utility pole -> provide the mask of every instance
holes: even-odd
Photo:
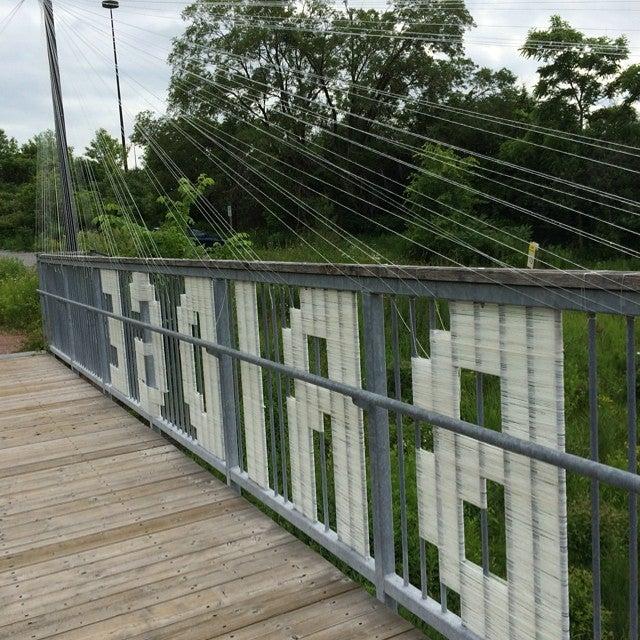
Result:
[[[119,4],[118,0],[103,0],[102,7],[109,10],[110,15],[115,70],[119,113],[121,138],[123,153],[123,161],[124,171],[128,173],[128,164],[125,129],[124,123],[121,90],[116,42],[114,22],[113,14],[113,10],[119,8]]]
[[[75,204],[65,121],[56,37],[52,0],[42,0],[43,4],[47,49],[50,72],[56,138],[59,158],[63,213],[67,252],[78,252],[77,236],[78,232],[78,221]]]

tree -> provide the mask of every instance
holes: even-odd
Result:
[[[121,143],[114,137],[109,134],[106,129],[100,127],[96,132],[94,137],[85,150],[85,156],[96,163],[103,168],[119,168],[123,166],[123,151]]]
[[[20,147],[15,139],[8,137],[4,131],[0,129],[0,247],[11,249],[30,249],[33,245],[35,229],[36,193],[34,182],[37,168],[37,153],[33,142]]]
[[[294,198],[317,202],[318,194],[310,195],[305,176],[294,184],[270,174],[268,181],[257,175],[264,152],[276,158],[278,168],[288,173],[287,165],[334,180],[309,154],[325,155],[328,165],[339,164],[357,175],[368,171],[397,173],[399,167],[392,159],[382,160],[375,150],[389,148],[381,138],[390,134],[384,125],[401,123],[406,107],[422,92],[432,97],[445,95],[467,63],[461,59],[463,34],[474,23],[464,4],[392,2],[387,10],[347,9],[327,0],[286,1],[270,5],[237,0],[223,4],[197,0],[183,12],[188,28],[176,42],[170,58],[173,68],[170,90],[170,123],[184,129],[205,149],[225,160],[228,153],[237,171],[245,172],[260,191],[281,200],[274,182]],[[319,189],[342,204],[322,206],[332,218],[356,230],[364,228],[349,211],[362,205],[362,197],[370,195],[364,187],[352,197],[323,186]],[[281,214],[293,228],[298,227],[297,203],[289,202]],[[250,215],[258,222],[271,219],[268,206],[253,204]],[[216,178],[222,194],[238,188],[227,188],[218,168]],[[229,144],[237,144],[236,160]],[[376,215],[374,208],[363,213]],[[406,170],[397,177],[406,178]]]
[[[407,203],[414,215],[408,231],[409,236],[413,242],[411,251],[414,256],[437,263],[481,264],[494,267],[497,261],[516,265],[522,262],[520,255],[524,251],[531,230],[525,226],[513,226],[509,221],[489,221],[481,212],[482,200],[476,190],[472,173],[479,163],[472,157],[460,157],[451,150],[427,144],[418,158],[421,167],[412,176],[406,191]]]
[[[568,105],[574,110],[578,129],[584,130],[593,110],[601,100],[609,95],[609,84],[620,71],[622,64],[629,56],[629,48],[627,38],[623,36],[612,38],[606,36],[588,37],[573,27],[559,16],[555,15],[551,17],[549,29],[543,30],[531,30],[525,43],[521,50],[524,56],[545,63],[538,70],[539,79],[534,91],[536,97],[543,101]]]

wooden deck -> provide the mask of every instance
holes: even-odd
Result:
[[[380,639],[417,640],[424,637],[405,621],[391,613],[338,570],[229,489],[169,443],[49,355],[0,359],[0,639],[12,640],[49,638],[87,640],[104,638],[129,640],[288,639]]]

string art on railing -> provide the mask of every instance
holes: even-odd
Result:
[[[260,367],[243,361],[240,365],[242,386],[242,401],[244,418],[247,470],[251,479],[264,488],[269,487],[269,470],[262,371]],[[256,287],[255,283],[237,282],[235,286],[239,349],[246,353],[260,356],[260,337]]]
[[[167,377],[163,338],[159,333],[151,331],[144,331],[142,339],[138,337],[134,339],[140,401],[141,406],[152,416],[159,416],[164,405],[167,391]],[[148,273],[133,272],[130,287],[132,311],[139,314],[142,320],[158,327],[163,327],[161,306],[156,295],[155,287],[151,282]]]
[[[543,640],[566,640],[569,636],[568,567],[565,473],[562,469],[433,426],[433,451],[417,449],[418,520],[420,538],[438,547],[440,583],[460,595],[460,617],[466,627],[480,638],[495,640],[539,638]],[[465,370],[496,377],[500,383],[501,427],[504,434],[561,451],[565,448],[562,316],[559,310],[466,302],[449,302],[451,331],[430,329],[430,358],[413,357],[412,364],[414,404],[458,420],[461,412],[461,372]],[[335,532],[339,540],[361,557],[370,560],[368,487],[364,412],[350,397],[295,378],[285,403],[291,490],[290,506],[312,523],[319,522],[316,433],[330,442],[335,503]],[[357,292],[303,287],[299,289],[299,308],[289,305],[289,325],[282,329],[283,362],[294,369],[316,373],[355,388],[362,388],[361,346]],[[199,445],[222,461],[226,458],[219,358],[183,340],[179,348],[183,398]],[[271,489],[263,370],[244,360],[240,364],[242,419],[238,427],[244,437],[247,478],[264,489]],[[488,512],[488,482],[504,487],[506,553],[506,580],[469,559],[465,543],[465,503]],[[133,340],[140,407],[152,417],[160,418],[168,383],[163,336],[147,329]],[[218,342],[215,292],[211,279],[186,276],[177,309],[179,332],[214,343]],[[256,283],[235,281],[234,295],[238,350],[260,357],[262,336]],[[151,325],[162,326],[162,309],[155,286],[147,273],[131,273],[131,310]],[[127,345],[122,321],[108,318],[111,385],[125,394],[128,390]],[[100,270],[104,301],[113,314],[122,314],[121,280],[115,270]],[[318,340],[327,345],[322,358]],[[310,354],[315,340],[316,355]]]
[[[129,382],[126,363],[126,351],[124,326],[121,321],[109,318],[107,324],[109,341],[110,379],[110,385],[126,396],[130,395]],[[119,275],[116,270],[100,270],[101,286],[107,309],[117,315],[122,315],[123,311],[120,290]]]
[[[201,445],[221,459],[225,458],[221,403],[219,363],[218,358],[205,350],[197,348],[183,340],[180,344],[180,353],[182,365],[183,386],[185,401],[189,408],[189,415],[192,425],[196,428],[197,438]],[[214,315],[214,294],[211,281],[203,278],[185,277],[185,293],[181,295],[177,312],[179,332],[185,335],[198,335],[203,339],[213,343],[217,343],[216,326]],[[200,354],[202,374],[202,390],[198,390],[196,352]]]
[[[441,583],[460,594],[461,616],[467,627],[481,637],[493,640],[540,639],[556,640],[569,638],[568,569],[565,473],[561,469],[434,427],[434,452],[418,451],[418,477],[420,536],[438,547]],[[501,386],[502,433],[557,449],[564,450],[564,425],[563,348],[561,314],[556,310],[451,302],[451,332],[431,330],[431,357],[413,359],[414,403],[454,418],[460,418],[460,372],[464,369],[499,377]],[[487,510],[487,480],[504,485],[505,501],[507,580],[502,580],[466,558],[464,524],[464,502]]]
[[[369,554],[366,468],[363,412],[348,397],[296,380],[294,384],[295,394],[287,399],[292,484],[295,505],[311,520],[317,520],[317,500],[313,432],[324,432],[324,416],[329,416],[331,422],[337,532],[343,542],[364,556]],[[286,364],[306,371],[310,371],[308,337],[326,339],[327,368],[328,378],[361,387],[360,346],[358,319],[357,296],[350,292],[305,288],[300,290],[300,309],[290,309],[291,327],[283,330],[284,355]]]

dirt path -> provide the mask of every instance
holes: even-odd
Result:
[[[12,334],[0,333],[0,355],[15,353],[19,352],[24,344],[25,336],[22,334]]]

